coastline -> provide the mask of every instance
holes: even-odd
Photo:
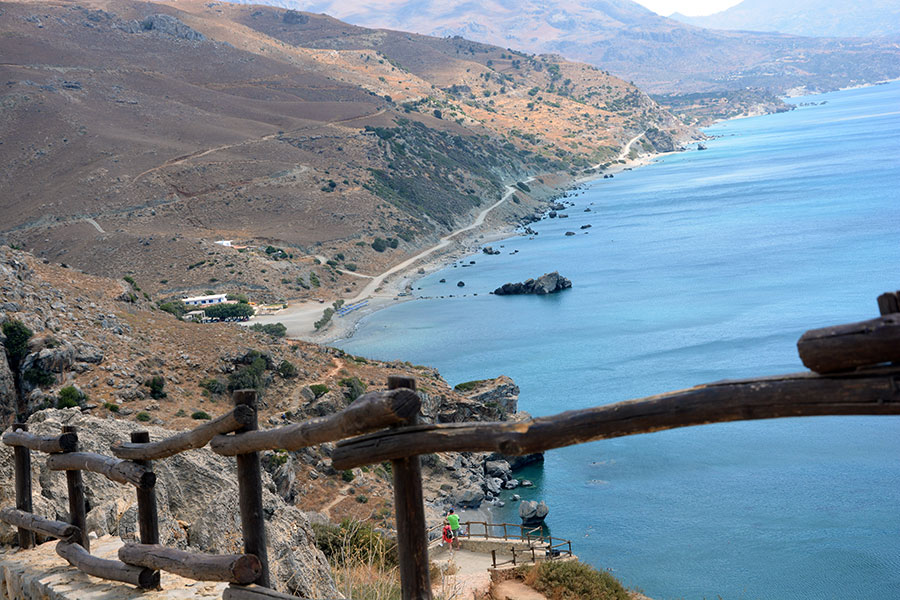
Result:
[[[477,215],[472,223],[440,238],[439,243],[427,248],[376,276],[353,298],[345,299],[346,306],[368,299],[366,306],[341,316],[335,315],[324,331],[316,331],[313,326],[330,304],[326,302],[305,302],[291,305],[276,312],[252,318],[246,325],[280,323],[286,326],[288,338],[326,345],[351,338],[364,318],[388,307],[415,299],[411,292],[416,281],[425,276],[445,268],[462,258],[477,253],[481,246],[516,236],[517,226],[508,223],[500,225],[485,222],[490,213],[508,200],[517,189],[513,184],[509,184],[503,198]],[[617,160],[626,161],[611,166],[602,174],[595,174],[563,179],[559,184],[549,186],[545,192],[533,196],[542,201],[562,192],[601,178],[605,175],[615,175],[647,165],[658,159],[678,152],[657,153],[640,155],[632,159],[625,158],[632,146],[644,133],[640,133],[625,144]],[[531,176],[525,182],[530,182],[540,176]]]

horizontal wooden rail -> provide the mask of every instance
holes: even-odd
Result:
[[[127,544],[119,549],[118,556],[121,561],[127,564],[174,573],[183,577],[200,581],[224,581],[232,583],[245,584],[255,581],[261,571],[261,563],[257,557],[249,554],[231,555],[211,555],[188,552],[155,544]]]
[[[257,585],[240,586],[231,584],[223,591],[222,600],[301,600],[300,598],[286,594],[278,592],[269,588]]]
[[[80,545],[76,543],[57,542],[56,553],[66,560],[73,566],[86,573],[93,576],[128,583],[144,589],[153,589],[159,586],[159,572],[150,569],[128,565],[119,561],[103,559],[93,556]]]
[[[160,441],[144,443],[120,442],[111,446],[112,453],[120,459],[137,460],[155,460],[170,457],[187,450],[200,448],[204,446],[217,435],[228,433],[239,429],[247,425],[253,418],[255,411],[252,407],[244,405],[234,407],[231,411],[192,430],[180,433]]]
[[[417,414],[421,404],[419,396],[410,389],[401,388],[393,390],[370,392],[360,397],[347,408],[338,413],[275,429],[249,431],[233,436],[217,435],[211,442],[211,449],[218,454],[229,456],[274,449],[296,450],[313,445],[333,441],[398,424]]]
[[[797,344],[799,354],[804,366],[819,373],[838,372],[888,362],[900,362],[900,314],[892,314],[861,322],[817,329],[808,331],[802,335]]]
[[[24,447],[32,450],[49,453],[72,452],[77,448],[77,434],[73,433],[66,433],[56,436],[42,436],[22,431],[8,431],[2,435],[2,442],[8,446],[19,447]]]
[[[12,508],[5,508],[0,511],[0,520],[15,526],[68,542],[77,541],[81,535],[80,529],[72,524],[43,518],[32,513]]]
[[[54,454],[47,458],[47,467],[52,470],[77,471],[88,471],[97,473],[105,476],[109,479],[121,483],[129,483],[136,486],[147,488],[155,485],[156,477],[154,473],[143,467],[132,462],[87,452],[73,452],[62,454]]]
[[[342,470],[406,456],[453,451],[475,451],[498,452],[509,455],[522,455],[597,440],[719,422],[787,417],[833,415],[900,415],[900,368],[885,367],[838,376],[822,376],[806,373],[759,379],[724,381],[675,392],[519,422],[469,423],[414,426],[377,433],[339,443],[332,455],[333,468]]]

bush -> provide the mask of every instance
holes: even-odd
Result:
[[[136,413],[136,420],[140,421],[141,422],[147,422],[151,420],[151,417],[149,413],[144,411],[143,411]]]
[[[286,326],[281,323],[263,324],[256,323],[256,324],[250,326],[251,330],[268,334],[274,337],[279,338],[286,336]]]
[[[526,183],[522,182],[517,182],[516,185],[518,188],[525,192],[530,192],[531,190],[529,186]]]
[[[211,416],[207,413],[203,411],[196,411],[191,414],[191,418],[197,420],[210,420]]]
[[[340,525],[313,523],[312,527],[315,534],[317,547],[324,553],[330,564],[340,566],[353,562],[361,561],[367,564],[375,564],[382,567],[395,567],[398,563],[396,544],[375,530],[370,524],[344,519]]]
[[[283,360],[278,367],[277,372],[284,378],[292,378],[298,376],[298,370],[296,366],[292,363],[286,360]]]
[[[167,393],[164,391],[165,379],[161,376],[157,375],[148,380],[145,385],[150,389],[150,396],[154,399],[161,399],[167,397]]]
[[[383,252],[387,249],[388,245],[387,241],[377,236],[372,242],[371,246],[375,251],[379,252]]]
[[[338,382],[341,386],[345,387],[344,394],[351,402],[355,400],[366,391],[366,385],[357,377],[350,377],[348,378],[343,378]]]
[[[629,596],[619,581],[606,571],[599,571],[577,560],[571,561],[555,561],[545,562],[536,567],[529,568],[525,573],[525,583],[549,597],[560,600],[579,600],[585,598],[604,600],[629,600]]]
[[[484,383],[484,382],[488,380],[473,380],[473,381],[458,383],[453,389],[460,392],[467,392],[472,390]]]
[[[249,365],[244,366],[233,373],[229,375],[227,387],[229,391],[233,391],[243,389],[251,389],[262,390],[265,386],[264,374],[266,369],[267,364],[266,359],[261,356],[256,356]]]
[[[103,406],[109,411],[114,413],[118,413],[120,409],[119,405],[115,403],[109,402],[104,402]]]
[[[199,384],[200,387],[213,395],[224,394],[228,389],[226,383],[216,378],[203,379]]]
[[[159,309],[174,315],[175,316],[180,319],[187,311],[187,310],[182,302],[168,302],[162,303],[162,302],[157,305]]]
[[[342,470],[341,476],[342,480],[346,482],[352,482],[355,478],[355,476],[351,469],[347,469],[343,471]]]
[[[24,374],[24,380],[34,387],[44,387],[52,385],[56,382],[56,376],[51,372],[33,367],[26,370]]]
[[[327,393],[329,389],[326,385],[322,384],[314,384],[309,387],[314,394],[316,399],[320,398]]]
[[[364,504],[368,502],[368,497],[365,495],[361,494],[356,496],[356,501],[362,504]]]
[[[57,408],[67,408],[76,407],[82,405],[87,398],[85,394],[73,386],[67,386],[59,390],[58,395]]]
[[[19,321],[8,321],[2,324],[3,334],[5,338],[4,343],[9,359],[10,364],[13,370],[17,370],[18,366],[28,353],[27,343],[34,333],[29,328]]]
[[[318,330],[327,325],[331,320],[335,312],[333,308],[329,307],[324,310],[323,315],[319,320],[314,323],[314,329]]]
[[[239,293],[230,293],[225,296],[229,300],[238,302],[242,304],[249,304],[249,299],[245,294]]]

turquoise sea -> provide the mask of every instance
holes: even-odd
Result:
[[[521,386],[519,408],[538,416],[609,403],[724,379],[802,371],[795,344],[806,329],[876,317],[876,296],[900,286],[900,83],[896,83],[790,100],[817,103],[788,113],[725,122],[709,129],[708,150],[680,153],[573,193],[570,218],[537,222],[537,238],[517,237],[493,245],[502,255],[477,255],[418,282],[423,298],[373,314],[341,348],[356,354],[437,366],[451,383],[506,374]],[[656,599],[900,599],[900,417],[826,417],[721,424],[597,442],[547,453],[544,465],[524,474],[539,484],[524,496],[544,499],[550,507],[548,522],[554,536],[572,539],[576,554]],[[575,283],[573,289],[548,297],[496,297],[487,293],[503,283],[534,277],[557,269]],[[510,502],[496,518],[516,521],[515,504]]]

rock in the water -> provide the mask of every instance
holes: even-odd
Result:
[[[576,235],[576,233],[572,231],[568,231],[564,234],[567,236],[572,236]]]
[[[464,287],[465,285],[466,284],[462,281],[460,281],[457,283],[457,287]]]
[[[573,287],[572,282],[555,271],[543,275],[537,279],[529,279],[521,283],[507,283],[492,292],[497,295],[534,294],[542,295],[556,292]]]
[[[526,526],[537,526],[543,524],[546,517],[549,512],[549,508],[544,501],[539,502],[533,501],[524,501],[519,506],[519,515],[522,520],[522,524]]]

